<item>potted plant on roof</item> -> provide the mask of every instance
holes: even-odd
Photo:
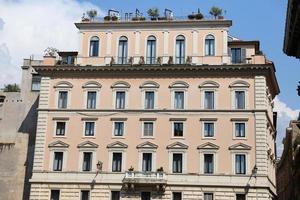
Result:
[[[223,15],[223,10],[221,8],[214,6],[210,9],[210,10],[209,14],[213,16],[214,16],[215,19],[219,18],[219,19],[223,18],[222,13]]]
[[[157,20],[159,16],[159,9],[155,7],[154,8],[150,8],[147,12],[149,16],[151,19],[152,20]]]
[[[104,21],[110,21],[111,19],[111,17],[109,15],[104,17]]]
[[[111,19],[113,21],[118,21],[119,18],[116,16],[112,16]]]
[[[87,15],[88,15],[91,21],[95,21],[94,20],[97,15],[97,10],[93,9],[92,9],[88,11],[87,10]]]

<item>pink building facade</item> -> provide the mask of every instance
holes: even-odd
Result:
[[[273,100],[279,92],[274,65],[260,53],[259,42],[239,40],[228,35],[231,20],[201,20],[179,21],[112,22],[86,22],[76,23],[80,36],[80,47],[78,52],[59,52],[60,58],[45,57],[43,65],[34,68],[42,76],[33,175],[31,179],[31,199],[76,199],[80,200],[97,199],[139,199],[143,200],[154,199],[202,199],[206,200],[221,199],[243,200],[260,199],[272,199],[276,198],[275,161],[275,149],[276,129],[273,114]]]

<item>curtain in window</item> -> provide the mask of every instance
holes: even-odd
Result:
[[[58,104],[58,108],[67,108],[67,98],[68,92],[66,91],[59,91]]]
[[[175,92],[174,95],[175,93],[174,98],[174,105],[175,109],[183,109],[184,107],[184,92]]]
[[[215,53],[215,40],[214,36],[210,35],[208,35],[207,37],[206,35],[205,44],[205,55],[208,56],[213,56]]]
[[[204,154],[204,173],[213,173],[214,168],[213,163],[213,154]]]
[[[113,153],[112,169],[113,172],[121,172],[122,166],[122,153]]]
[[[147,51],[146,64],[155,64],[156,52],[156,38],[153,36],[149,36],[147,42]]]
[[[53,170],[56,171],[62,171],[63,157],[63,152],[55,152],[54,155]]]
[[[235,92],[236,108],[239,109],[245,109],[245,92],[243,91],[235,91]]]
[[[174,135],[175,137],[179,137],[183,136],[183,123],[174,123]]]
[[[150,153],[143,153],[143,159],[142,168],[143,172],[147,172],[152,171],[152,154]]]
[[[93,56],[98,56],[99,50],[99,38],[95,36],[93,36],[90,41],[90,54],[91,58]]]
[[[214,135],[214,123],[204,123],[204,136],[207,137],[213,137]]]
[[[212,91],[205,91],[204,107],[204,109],[214,109],[214,92]]]
[[[95,123],[93,122],[86,122],[85,125],[85,136],[93,136],[94,134]]]
[[[235,157],[236,163],[235,162],[236,167],[235,165],[236,169],[236,174],[245,174],[246,172],[246,166],[245,155],[236,155]]]
[[[118,91],[120,92],[116,92],[116,109],[124,109],[125,107],[125,92],[121,91],[122,92]]]
[[[118,64],[127,64],[128,48],[128,41],[126,37],[122,36],[119,41],[118,52]]]
[[[236,137],[245,137],[245,123],[236,123],[235,126],[235,133]]]
[[[154,92],[145,92],[145,109],[153,109],[154,107]]]
[[[115,127],[114,131],[115,129],[114,134],[116,136],[123,136],[124,130],[123,132],[124,128],[124,122],[115,122]]]
[[[65,122],[57,122],[56,127],[56,135],[60,135],[61,136],[65,135]]]
[[[145,122],[144,125],[144,136],[153,136],[153,123],[151,122]]]
[[[184,64],[185,62],[185,38],[182,36],[178,36],[176,39],[176,45],[175,49],[176,48],[175,52],[176,60],[175,59],[177,65],[178,64]]]
[[[173,173],[182,173],[182,154],[173,154]]]
[[[92,91],[94,92],[88,92],[87,95],[87,108],[90,109],[95,109],[96,107],[96,92]]]
[[[92,159],[91,161],[92,157],[92,153],[88,152],[84,152],[83,155],[83,171],[90,171],[91,169],[91,165]]]

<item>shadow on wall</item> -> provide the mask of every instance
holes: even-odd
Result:
[[[35,101],[33,105],[31,107],[23,121],[18,131],[18,132],[26,134],[28,134],[28,144],[26,160],[24,164],[25,170],[24,186],[23,191],[23,200],[28,200],[30,195],[30,186],[29,179],[31,178],[32,174],[33,164],[34,152],[35,140],[36,136],[37,116],[37,110],[39,102],[39,96]]]

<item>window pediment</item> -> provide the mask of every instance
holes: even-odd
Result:
[[[251,150],[251,146],[241,143],[236,143],[238,144],[235,144],[229,147],[229,150]]]
[[[219,146],[214,144],[210,142],[206,142],[208,143],[205,143],[201,145],[198,146],[197,149],[212,150],[218,150],[219,148]]]
[[[146,142],[145,142],[141,144],[140,143],[137,147],[137,149],[142,149],[140,148],[147,149],[157,149],[158,147],[159,146],[155,144],[148,141]]]
[[[130,84],[126,82],[122,81],[119,81],[115,83],[110,87],[113,88],[130,88]]]
[[[49,144],[48,147],[51,148],[68,148],[69,146],[70,145],[66,143],[59,140],[60,141],[55,141]]]
[[[189,86],[190,85],[185,82],[181,81],[175,81],[177,82],[173,82],[169,87],[170,88],[188,88]]]
[[[141,86],[140,84],[140,88],[158,88],[161,86],[157,83],[152,81],[146,81],[148,82],[144,82]]]
[[[231,83],[229,87],[232,88],[239,88],[241,87],[246,88],[244,87],[249,88],[250,86],[251,85],[247,82],[242,80],[237,80],[239,81],[236,81],[232,83]]]
[[[98,148],[99,145],[94,143],[90,141],[86,141],[81,143],[76,147],[81,148]]]
[[[86,83],[81,87],[84,88],[100,88],[103,86],[101,84],[95,81],[90,81]]]
[[[177,142],[173,143],[167,146],[167,149],[188,149],[188,146],[187,145],[180,142]]]
[[[61,81],[57,83],[56,83],[54,87],[55,88],[73,88],[73,85],[69,82],[65,81]]]
[[[112,143],[108,145],[107,144],[107,148],[126,148],[129,146],[121,142],[117,141]]]
[[[220,86],[217,82],[211,81],[207,81],[203,82],[203,83],[199,85],[199,88],[219,88]]]

